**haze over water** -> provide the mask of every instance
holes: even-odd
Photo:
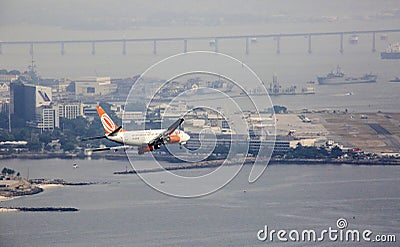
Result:
[[[272,76],[276,74],[282,87],[297,85],[299,91],[309,81],[316,81],[316,76],[323,76],[340,65],[347,76],[360,76],[366,73],[378,74],[378,83],[331,86],[321,86],[315,85],[317,94],[304,96],[281,96],[272,98],[273,103],[284,105],[293,110],[307,109],[327,109],[338,108],[343,110],[347,108],[351,111],[398,111],[399,100],[398,96],[399,84],[387,82],[399,75],[400,62],[396,60],[380,60],[380,52],[392,42],[400,41],[400,33],[388,33],[388,40],[380,40],[379,35],[376,36],[376,52],[372,53],[372,35],[359,35],[359,42],[356,46],[349,44],[347,35],[344,39],[344,54],[339,53],[339,36],[328,36],[312,37],[312,54],[308,54],[308,39],[304,37],[282,38],[280,46],[281,53],[276,55],[276,41],[271,38],[259,39],[250,45],[250,54],[245,55],[245,40],[219,40],[219,51],[235,57],[250,66],[267,85],[272,81]],[[45,78],[68,78],[73,79],[84,76],[110,76],[114,78],[130,77],[142,73],[153,64],[169,56],[183,52],[183,42],[179,41],[158,42],[156,55],[153,55],[153,42],[133,42],[126,45],[127,54],[122,56],[122,43],[96,44],[96,55],[91,55],[91,44],[65,44],[65,55],[60,54],[60,45],[34,45],[34,59],[38,73]],[[258,24],[238,26],[229,26],[163,27],[141,27],[132,30],[102,31],[94,31],[70,30],[57,27],[46,27],[35,25],[24,25],[0,26],[1,39],[9,41],[28,40],[68,40],[169,37],[228,35],[242,35],[280,33],[389,29],[397,28],[393,21],[383,20],[374,21],[344,20],[337,23],[326,22],[318,23],[290,23]],[[0,57],[0,67],[10,70],[17,69],[24,71],[30,63],[29,45],[3,45]],[[204,50],[213,51],[214,47],[209,46],[209,40],[188,41],[188,51]],[[352,97],[337,97],[349,92],[355,93]]]
[[[342,217],[347,219],[351,229],[370,229],[375,233],[400,235],[400,190],[400,170],[394,166],[294,165],[270,166],[256,183],[248,184],[249,167],[245,167],[231,183],[212,195],[194,199],[179,199],[167,196],[152,189],[135,175],[113,175],[113,171],[122,171],[131,165],[125,161],[87,160],[24,160],[14,159],[1,161],[2,165],[17,170],[26,178],[29,168],[30,178],[62,178],[70,182],[99,182],[100,184],[79,187],[69,186],[48,189],[39,194],[1,202],[0,206],[43,207],[75,207],[81,210],[76,213],[0,213],[0,246],[248,246],[261,245],[282,246],[280,242],[261,242],[257,240],[257,231],[267,225],[275,229],[325,229],[336,226],[336,220]],[[316,1],[307,0],[291,1],[190,1],[107,1],[103,0],[71,1],[21,1],[5,0],[0,3],[0,41],[68,40],[212,36],[387,29],[399,29],[398,1]],[[359,35],[358,45],[350,45],[346,35],[344,39],[344,54],[340,53],[339,36],[312,37],[312,54],[307,54],[308,42],[307,37],[281,38],[280,54],[276,54],[276,41],[271,38],[258,40],[250,45],[250,54],[245,55],[245,40],[219,40],[219,51],[241,60],[252,68],[268,84],[276,73],[283,88],[296,84],[299,90],[318,75],[325,75],[339,64],[347,75],[358,76],[371,72],[378,75],[377,83],[330,86],[315,85],[316,95],[282,96],[272,97],[273,104],[286,106],[289,110],[314,109],[336,109],[363,112],[399,112],[400,98],[400,83],[388,83],[390,79],[400,75],[400,60],[382,60],[379,53],[391,43],[400,41],[400,33],[388,33],[388,40],[382,40],[376,35],[376,52],[372,53],[372,35]],[[96,44],[96,55],[91,55],[91,44],[65,44],[65,54],[61,56],[60,45],[34,45],[34,56],[37,72],[44,78],[76,78],[84,76],[109,76],[113,78],[125,78],[139,74],[158,61],[183,51],[183,42],[158,42],[157,55],[153,55],[153,42],[127,43],[127,54],[122,56],[122,44]],[[0,57],[0,69],[25,71],[32,61],[28,45],[3,45]],[[208,39],[188,42],[188,51],[203,50],[213,51]],[[308,21],[322,16],[338,17],[338,21]],[[204,170],[182,171],[191,176],[204,174]],[[321,242],[320,246],[342,246],[336,242]],[[310,243],[296,242],[287,246],[309,246]],[[80,165],[78,169],[71,168],[74,161]],[[125,22],[138,24],[121,27]],[[350,247],[361,243],[349,243]],[[257,101],[263,96],[254,96]],[[380,246],[399,246],[395,245],[385,244]]]

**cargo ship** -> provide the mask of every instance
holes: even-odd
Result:
[[[400,43],[396,43],[394,44],[390,44],[388,48],[385,51],[381,52],[381,59],[400,59]]]
[[[322,85],[326,85],[345,84],[366,83],[376,82],[377,78],[377,75],[370,74],[366,74],[360,77],[345,77],[345,75],[341,70],[341,69],[338,65],[336,71],[332,71],[325,76],[323,77],[317,77],[318,83]]]

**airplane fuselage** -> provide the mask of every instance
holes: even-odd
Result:
[[[179,143],[180,145],[185,144],[191,137],[183,131],[179,130],[178,128],[184,120],[182,117],[177,120],[166,129],[147,130],[127,131],[120,126],[118,127],[102,108],[100,106],[96,106],[96,108],[105,132],[104,136],[88,138],[87,140],[104,138],[117,143],[123,144],[123,146],[111,147],[103,147],[90,150],[93,152],[109,150],[116,151],[120,149],[127,149],[131,146],[138,146],[138,154],[142,154],[158,149],[163,145],[171,143]]]
[[[142,146],[148,144],[152,140],[167,130],[163,129],[157,129],[155,130],[149,130],[127,131],[120,131],[117,135],[111,136],[107,136],[107,139],[119,143],[126,145],[135,146]],[[188,134],[181,130],[175,130],[170,136],[170,143],[178,143],[185,144],[190,138]]]

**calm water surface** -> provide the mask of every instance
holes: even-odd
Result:
[[[400,238],[400,210],[398,206],[400,202],[400,168],[391,166],[379,167],[375,166],[323,165],[280,165],[270,166],[260,179],[252,185],[247,182],[250,167],[245,167],[233,181],[221,190],[211,195],[193,199],[179,199],[164,195],[150,188],[135,175],[113,175],[114,171],[124,170],[130,163],[123,161],[93,160],[78,160],[79,169],[72,169],[72,160],[2,160],[3,165],[20,171],[23,176],[27,175],[29,167],[29,177],[63,178],[68,181],[108,182],[106,183],[87,186],[67,186],[48,189],[37,195],[23,197],[1,203],[2,206],[11,206],[44,207],[51,206],[76,207],[81,210],[75,213],[29,212],[0,213],[0,246],[239,246],[270,245],[281,246],[279,242],[261,242],[256,238],[257,231],[267,225],[272,229],[313,229],[318,230],[336,227],[336,220],[342,217],[347,219],[349,229],[370,229],[375,233],[396,234]],[[327,242],[317,243],[323,246],[340,246],[344,243]],[[311,243],[286,243],[290,246],[309,246]],[[186,171],[192,175],[205,172],[198,170]],[[349,245],[357,246],[361,243],[351,243]]]

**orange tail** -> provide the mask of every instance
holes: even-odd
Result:
[[[96,106],[97,111],[101,120],[103,126],[106,134],[108,135],[109,134],[116,130],[118,127],[107,114],[100,106]]]

